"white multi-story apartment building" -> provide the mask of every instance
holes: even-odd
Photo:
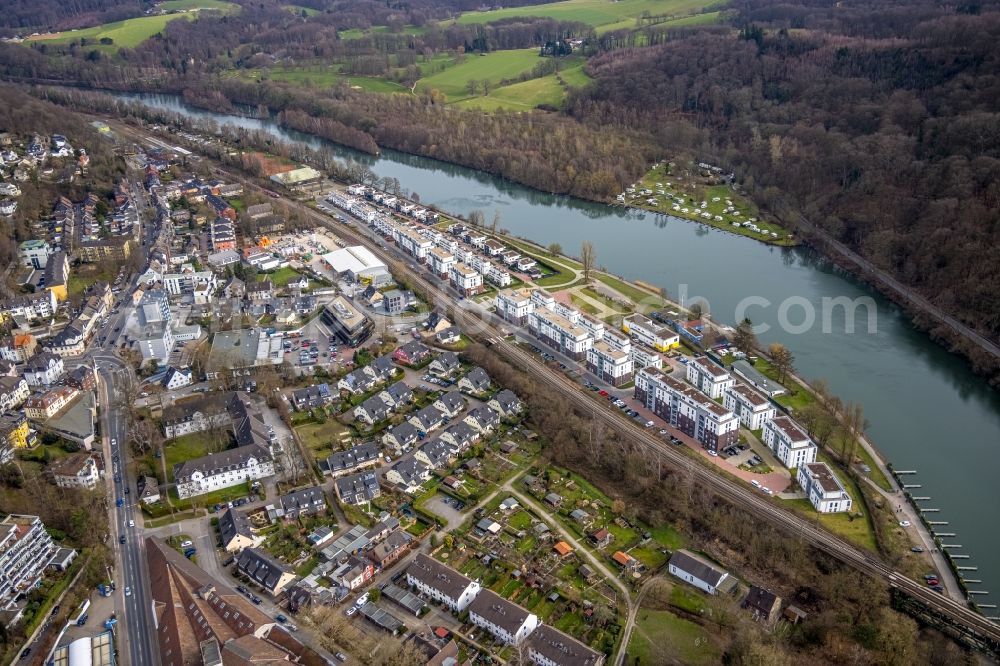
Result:
[[[636,373],[634,395],[648,408],[665,421],[701,443],[704,448],[714,452],[738,441],[739,421],[737,416],[692,387],[655,368],[643,368]]]
[[[594,340],[586,330],[573,324],[568,320],[561,316],[543,308],[537,308],[529,315],[528,322],[529,330],[540,340],[551,347],[578,361],[585,359],[587,351],[593,344]]]
[[[606,328],[604,322],[594,317],[581,312],[578,319],[575,323],[589,332],[596,342],[604,339]]]
[[[556,302],[553,296],[548,292],[542,289],[536,289],[531,294],[531,299],[535,305],[535,309],[543,308],[554,312]]]
[[[430,250],[429,255],[430,264],[432,269],[435,274],[444,279],[448,278],[452,267],[456,262],[454,255],[447,250],[441,247],[435,247]]]
[[[412,561],[406,571],[407,584],[417,589],[419,593],[445,604],[452,610],[460,612],[466,609],[480,592],[480,583],[472,580],[451,568],[422,553],[418,553]]]
[[[531,297],[532,293],[530,289],[523,288],[519,289],[508,289],[498,292],[495,301],[497,314],[506,321],[519,326],[525,325],[530,314],[534,311],[535,305]]]
[[[417,261],[422,263],[426,261],[427,257],[433,246],[432,241],[422,236],[415,230],[404,227],[397,226],[393,233],[394,239],[402,250],[408,254],[414,257]]]
[[[539,623],[538,617],[520,606],[507,600],[488,589],[482,589],[469,606],[469,620],[474,624],[487,631],[497,639],[509,645],[517,645],[536,629]]]
[[[687,363],[686,377],[689,382],[708,396],[714,399],[722,397],[725,391],[736,383],[729,372],[706,357],[696,357]]]
[[[170,295],[177,295],[193,292],[196,286],[201,285],[206,285],[210,290],[214,291],[216,284],[216,277],[214,272],[210,271],[186,271],[184,272],[163,274],[161,278],[163,287]]]
[[[606,327],[603,336],[603,341],[613,348],[626,353],[630,353],[633,347],[631,339],[629,336],[612,327]]]
[[[17,603],[19,597],[26,594],[39,583],[47,566],[55,556],[59,549],[52,541],[38,516],[10,514],[0,524],[0,609],[15,613],[12,625],[20,616],[20,609]]]
[[[62,375],[64,371],[64,362],[62,358],[47,351],[43,351],[28,359],[22,376],[30,386],[49,386],[56,382]]]
[[[24,404],[24,413],[28,419],[45,420],[60,412],[76,399],[80,392],[70,386],[58,386],[41,394],[30,397]]]
[[[639,345],[631,346],[630,355],[632,359],[634,367],[639,368],[643,368],[650,367],[660,369],[663,367],[663,358],[657,353],[648,348]]]
[[[461,263],[457,263],[451,267],[450,276],[450,281],[455,287],[463,292],[467,297],[481,292],[483,288],[483,277],[479,272]]]
[[[594,650],[559,630],[547,625],[541,625],[532,632],[527,642],[529,660],[538,666],[602,666],[605,660],[605,655]]]
[[[636,340],[660,352],[664,352],[679,346],[679,336],[670,329],[655,322],[641,314],[637,313],[623,318],[622,329]]]
[[[22,377],[0,376],[0,413],[4,413],[17,408],[23,404],[28,398],[30,394],[30,390],[27,383]]]
[[[581,318],[581,313],[572,306],[556,301],[550,309],[558,315],[564,318],[574,325],[578,325]]]
[[[812,462],[799,465],[796,479],[814,507],[818,512],[825,513],[848,512],[852,506],[852,501],[849,495],[828,465],[821,462]]]
[[[737,381],[723,393],[723,405],[738,416],[743,426],[751,430],[761,430],[766,422],[773,418],[775,414],[775,407],[767,398],[747,385]]]
[[[249,444],[174,465],[174,474],[179,498],[184,499],[274,475],[274,464],[270,451],[263,447]]]
[[[54,248],[45,240],[32,239],[22,242],[19,247],[20,256],[23,264],[30,266],[37,270],[41,270],[45,268],[49,256],[55,252]]]
[[[602,380],[617,387],[629,383],[633,378],[633,363],[631,355],[614,349],[604,342],[600,341],[594,343],[592,347],[587,350],[587,368]]]
[[[816,462],[817,447],[797,423],[787,416],[778,416],[764,422],[762,436],[764,442],[787,468],[797,468],[804,464]]]
[[[487,271],[485,278],[492,284],[500,288],[506,288],[511,284],[512,280],[510,273],[501,265],[495,262],[489,262]]]

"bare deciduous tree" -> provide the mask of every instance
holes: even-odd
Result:
[[[591,274],[596,264],[596,249],[591,241],[583,241],[581,248],[581,260],[583,271],[584,281],[588,284],[591,280]]]

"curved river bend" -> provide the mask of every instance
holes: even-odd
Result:
[[[673,298],[683,293],[708,299],[715,322],[734,324],[739,303],[749,297],[756,299],[746,313],[756,324],[768,324],[771,330],[759,336],[762,343],[781,341],[795,353],[797,373],[808,379],[825,378],[837,396],[863,404],[868,422],[867,435],[897,468],[919,470],[912,483],[923,484],[918,494],[934,498],[928,505],[942,509],[933,519],[946,521],[971,559],[963,564],[978,566],[979,589],[988,589],[1000,579],[1000,518],[995,510],[1000,504],[1000,396],[956,358],[913,329],[897,308],[806,248],[781,249],[667,216],[632,211],[540,192],[476,171],[390,150],[375,158],[278,126],[275,122],[208,112],[188,106],[179,97],[163,95],[119,95],[190,116],[269,132],[283,140],[324,146],[343,157],[367,164],[380,177],[396,177],[406,190],[418,192],[422,202],[459,215],[480,208],[489,220],[496,209],[502,214],[501,228],[544,245],[556,242],[573,255],[583,240],[594,241],[599,265],[621,275],[665,287]],[[858,309],[853,333],[845,331],[844,308],[827,306],[830,327],[823,332],[824,298],[874,298],[877,318],[874,334],[869,332],[867,309]],[[778,325],[783,313],[791,324],[801,324],[806,307],[816,312],[816,323],[803,332],[784,332]],[[996,603],[989,597],[979,597],[985,603]]]

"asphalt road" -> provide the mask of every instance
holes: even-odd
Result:
[[[131,454],[128,444],[128,408],[123,398],[136,380],[132,370],[113,353],[131,311],[131,293],[135,286],[135,276],[129,276],[123,283],[122,292],[116,299],[115,309],[96,337],[95,343],[86,355],[96,363],[101,380],[98,392],[102,421],[102,444],[107,465],[112,473],[108,476],[110,516],[109,520],[115,551],[116,606],[118,613],[119,662],[136,666],[156,666],[161,662],[155,633],[148,571],[145,554],[135,477],[131,469]],[[142,223],[148,203],[138,183],[133,182]],[[156,230],[156,224],[144,224],[140,230],[141,235]]]

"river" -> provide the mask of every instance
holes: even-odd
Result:
[[[278,127],[274,122],[215,113],[192,108],[175,95],[121,95],[192,116],[268,131],[283,140],[322,144],[341,155],[366,163],[381,177],[396,177],[406,190],[419,193],[421,202],[458,215],[480,208],[489,221],[499,209],[502,229],[545,245],[557,242],[572,255],[585,239],[594,242],[599,265],[622,276],[666,287],[672,298],[685,294],[707,298],[715,322],[735,324],[738,304],[749,297],[757,300],[745,312],[757,324],[767,324],[771,330],[758,335],[762,343],[781,341],[793,351],[798,375],[808,379],[824,378],[839,397],[863,404],[868,423],[866,433],[897,469],[918,470],[911,482],[923,485],[918,493],[934,500],[924,504],[942,510],[932,520],[946,520],[957,536],[944,541],[962,544],[970,559],[962,564],[979,567],[975,589],[988,589],[1000,580],[1000,520],[990,507],[1000,507],[1000,485],[993,475],[1000,471],[1000,394],[969,370],[965,363],[914,330],[899,309],[807,248],[781,249],[679,219],[545,194],[477,171],[387,150],[376,158]],[[877,325],[871,334],[867,309],[858,309],[853,333],[846,330],[844,309],[833,308],[826,331],[822,325],[825,298],[873,298]],[[803,331],[781,330],[782,313],[793,326],[802,323],[806,308],[814,311],[817,323]],[[995,603],[990,597],[979,597],[985,603]]]

